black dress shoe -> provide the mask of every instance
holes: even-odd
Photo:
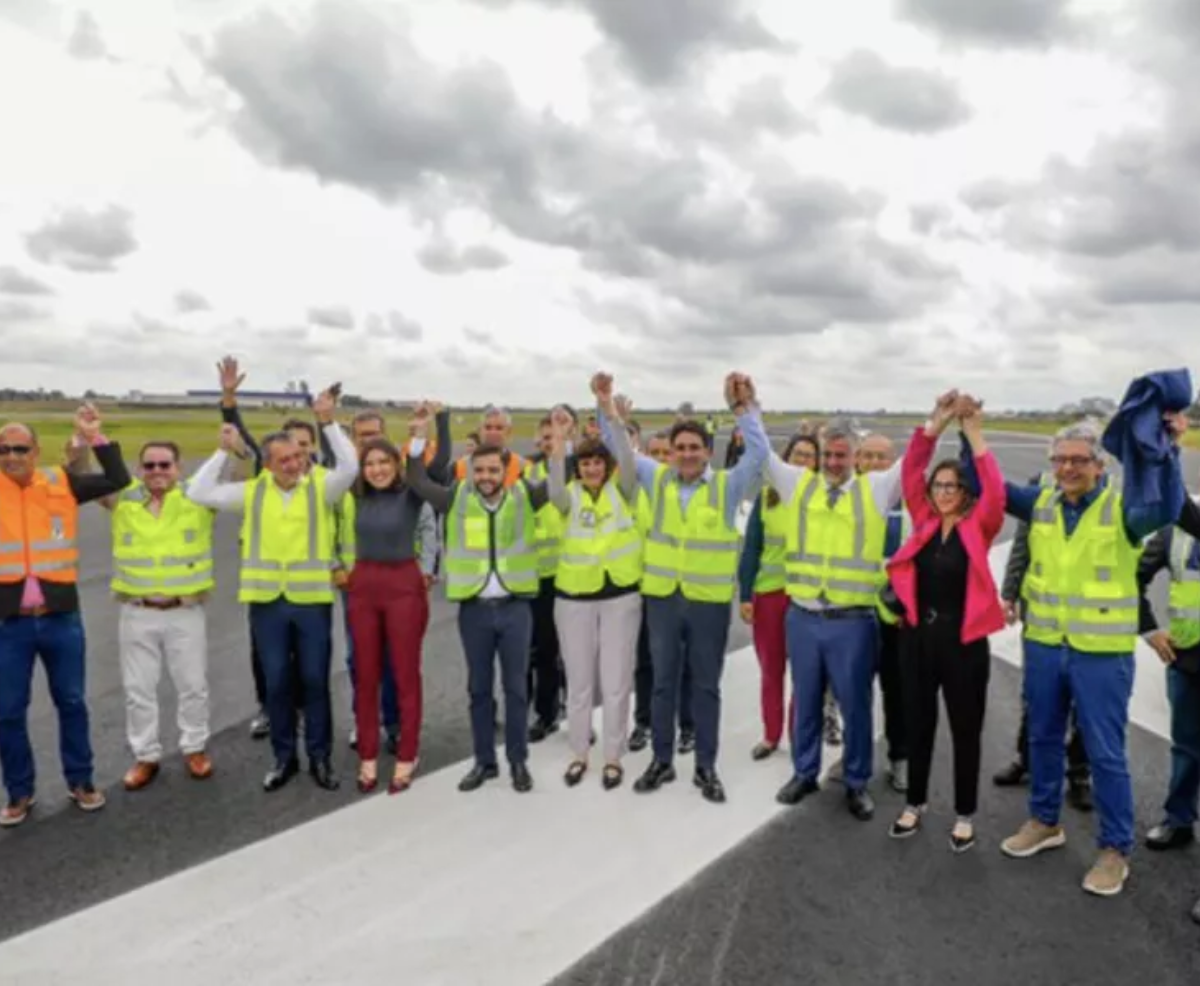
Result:
[[[760,742],[752,749],[751,754],[752,760],[757,761],[761,761],[766,759],[773,755],[778,749],[778,744],[769,744],[764,742]]]
[[[1020,763],[1014,761],[993,776],[993,784],[1002,787],[1011,787],[1020,785],[1028,779],[1028,770]]]
[[[518,763],[511,766],[511,780],[513,789],[519,793],[526,793],[532,790],[533,786],[533,779],[525,763]]]
[[[813,779],[802,779],[794,776],[776,793],[776,801],[781,804],[791,806],[798,804],[807,796],[819,791],[819,784]]]
[[[694,773],[693,782],[696,787],[700,789],[703,797],[711,803],[723,803],[727,800],[724,788],[715,770],[711,768],[697,768]]]
[[[496,764],[484,765],[476,764],[462,779],[457,787],[460,792],[471,792],[477,790],[487,781],[495,779],[500,775]]]
[[[1195,835],[1192,827],[1173,827],[1165,822],[1150,829],[1145,838],[1145,844],[1147,848],[1156,851],[1165,851],[1184,847],[1195,841]]]
[[[273,792],[282,788],[299,773],[299,762],[295,759],[284,762],[278,762],[266,775],[263,782],[264,791]]]
[[[1076,810],[1082,812],[1092,812],[1094,809],[1091,782],[1084,780],[1069,780],[1066,798],[1068,804]]]
[[[636,752],[643,750],[648,744],[650,739],[650,730],[648,726],[637,725],[631,733],[628,743],[629,751]]]
[[[532,743],[541,742],[550,735],[558,731],[559,727],[557,721],[547,721],[539,719],[529,728],[528,740]]]
[[[848,809],[853,816],[861,821],[868,821],[874,817],[875,807],[872,797],[865,789],[857,791],[848,791],[846,797]]]
[[[634,790],[639,793],[644,793],[656,791],[664,784],[672,782],[677,778],[673,765],[653,761],[634,785]]]
[[[686,755],[694,752],[696,741],[694,729],[680,730],[678,745],[678,753],[682,755]]]
[[[327,758],[310,762],[309,773],[315,783],[320,787],[329,791],[337,790],[341,784],[334,773],[331,763]]]

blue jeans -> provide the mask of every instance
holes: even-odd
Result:
[[[653,754],[655,761],[665,764],[673,763],[676,735],[676,720],[685,670],[691,672],[691,710],[695,731],[695,765],[697,769],[714,769],[718,753],[721,700],[720,683],[723,672],[730,622],[730,606],[725,603],[693,602],[677,592],[668,597],[644,597],[653,668],[653,686],[651,708]]]
[[[0,621],[0,765],[10,800],[33,796],[35,788],[35,766],[29,736],[27,719],[35,661],[40,656],[45,671],[52,699],[58,713],[60,754],[67,786],[73,788],[93,783],[93,757],[89,736],[89,719],[85,696],[85,638],[82,620],[78,611],[37,617],[17,616]]]
[[[786,618],[787,653],[792,676],[795,712],[792,742],[793,769],[796,779],[815,782],[821,773],[825,685],[829,684],[843,717],[844,731],[843,782],[848,791],[863,791],[867,786],[873,771],[873,685],[879,662],[879,624],[873,613],[844,617],[821,615],[790,604]]]
[[[1091,766],[1096,807],[1099,820],[1098,847],[1129,855],[1134,847],[1134,802],[1126,749],[1126,732],[1135,668],[1133,655],[1084,653],[1064,645],[1050,646],[1026,640],[1024,687],[1028,709],[1031,786],[1030,815],[1047,825],[1058,825],[1063,795],[1067,721],[1072,702]]]
[[[332,736],[332,719],[329,684],[332,649],[332,604],[295,604],[281,597],[269,603],[250,603],[250,616],[264,673],[271,742],[277,764],[296,759],[296,712],[293,685],[292,656],[294,652],[304,690],[305,746],[310,761],[327,759],[331,756]]]
[[[396,738],[399,729],[397,695],[393,671],[385,642],[384,649],[384,660],[381,684],[381,719],[388,737]],[[341,593],[343,618],[346,646],[346,666],[352,690],[352,709],[355,683],[354,646],[349,623],[349,613],[344,589]]]
[[[494,601],[470,599],[459,606],[458,625],[467,666],[471,725],[476,765],[488,767],[496,765],[495,727],[493,697],[495,662],[499,658],[505,701],[504,713],[506,756],[510,765],[526,763],[528,755],[528,704],[527,677],[532,631],[532,610],[528,600],[511,598]]]
[[[1171,713],[1172,767],[1168,795],[1164,805],[1166,823],[1172,827],[1189,828],[1197,822],[1197,810],[1200,797],[1200,673],[1187,673],[1173,666],[1167,668],[1167,684]]]

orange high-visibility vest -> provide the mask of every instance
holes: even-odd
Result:
[[[58,467],[36,469],[31,485],[21,486],[0,474],[0,583],[18,583],[31,576],[47,582],[66,584],[76,583],[78,558],[77,531],[78,504],[70,489],[65,471]]]
[[[424,464],[428,466],[432,462],[437,450],[437,442],[432,440],[426,442],[422,458]],[[405,461],[411,454],[411,438],[404,443],[401,450],[402,461]]]
[[[506,453],[507,457],[504,479],[504,488],[511,488],[521,479],[524,468],[524,460],[516,453],[510,451]],[[460,481],[466,480],[469,457],[464,456],[457,460],[455,467],[455,478]]]

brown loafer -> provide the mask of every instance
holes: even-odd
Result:
[[[201,751],[186,755],[185,762],[189,774],[193,779],[202,780],[209,778],[213,772],[213,763],[207,752]]]
[[[31,795],[11,801],[0,810],[0,827],[14,827],[23,823],[27,818],[35,803],[35,797]]]
[[[136,791],[144,788],[152,782],[158,774],[159,766],[158,762],[151,762],[137,761],[125,774],[123,783],[126,790]]]

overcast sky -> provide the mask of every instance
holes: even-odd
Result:
[[[1053,406],[1091,394],[1118,396],[1130,377],[1200,353],[1200,13],[1198,0],[760,0],[285,0],[108,0],[86,4],[0,0],[0,357],[5,385],[167,392],[215,385],[214,360],[231,351],[246,363],[248,386],[275,389],[297,376],[369,396],[536,404],[582,398],[590,372],[607,367],[640,406],[715,401],[728,369],[752,372],[768,407],[922,407],[944,386],[971,387],[993,407]]]

